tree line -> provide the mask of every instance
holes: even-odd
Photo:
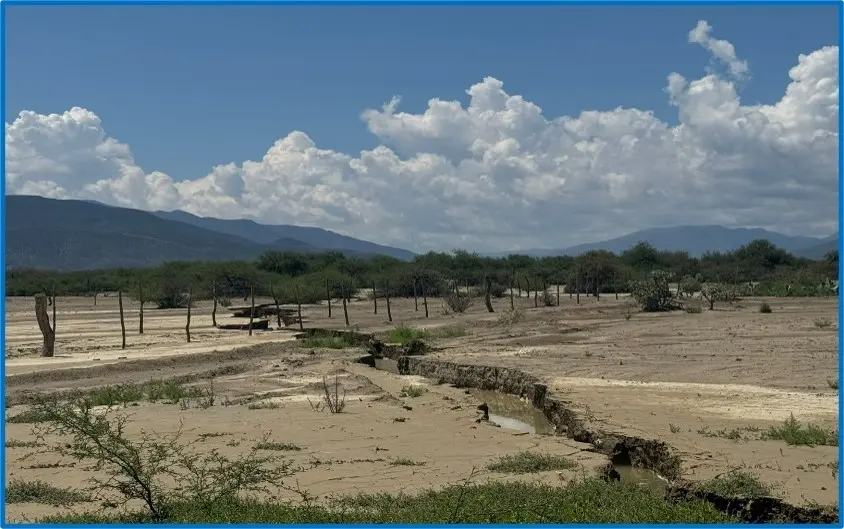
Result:
[[[297,298],[303,303],[312,303],[328,298],[347,299],[358,289],[369,288],[394,297],[442,296],[459,289],[485,289],[488,280],[494,296],[502,296],[508,288],[529,292],[543,291],[550,285],[564,285],[568,292],[605,294],[627,291],[632,283],[660,272],[691,291],[706,283],[741,285],[752,284],[755,295],[828,296],[830,280],[838,280],[838,251],[831,251],[819,261],[798,257],[764,240],[756,240],[733,251],[707,253],[697,259],[682,251],[660,251],[644,241],[619,254],[606,251],[591,251],[578,256],[533,257],[516,254],[501,258],[487,257],[461,250],[448,253],[429,252],[410,261],[403,261],[386,256],[348,257],[337,251],[319,253],[267,252],[256,261],[202,262],[170,262],[154,268],[138,269],[116,269],[70,272],[24,269],[6,270],[6,296],[31,296],[41,292],[53,296],[95,296],[99,293],[120,291],[137,299],[153,302],[160,308],[184,306],[185,293],[190,291],[193,299],[246,300],[252,291],[257,296],[273,296],[281,303],[291,303]]]

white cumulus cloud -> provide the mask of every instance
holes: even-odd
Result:
[[[567,246],[658,225],[705,224],[764,227],[787,233],[825,235],[837,229],[838,139],[838,48],[832,45],[800,56],[788,74],[791,80],[782,98],[767,105],[743,105],[733,82],[749,77],[750,69],[728,41],[711,38],[712,27],[703,20],[689,33],[689,42],[700,44],[729,68],[727,77],[712,72],[692,81],[672,72],[667,76],[665,94],[678,113],[679,123],[672,127],[645,110],[620,107],[610,111],[583,111],[577,116],[548,117],[538,105],[506,91],[503,81],[489,77],[468,88],[469,104],[433,98],[421,114],[401,112],[399,98],[360,114],[365,125],[380,141],[379,147],[353,154],[321,149],[305,134],[296,130],[275,142],[261,159],[215,166],[202,178],[178,181],[161,172],[147,173],[134,162],[130,147],[108,136],[98,115],[77,107],[60,114],[20,113],[6,128],[7,193],[93,199],[116,205],[146,209],[182,209],[199,215],[318,226],[378,242],[419,250],[465,247],[482,250]]]

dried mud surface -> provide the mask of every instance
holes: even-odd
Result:
[[[499,321],[510,300],[494,300],[496,314],[488,314],[479,300],[463,315],[443,315],[440,300],[429,300],[430,318],[425,319],[421,298],[416,312],[413,299],[391,300],[393,323],[387,322],[383,300],[374,316],[371,301],[353,301],[349,306],[350,322],[366,333],[383,333],[401,322],[416,327],[464,326],[465,336],[433,340],[425,359],[510,369],[536,378],[589,428],[668,443],[680,455],[684,478],[705,479],[736,469],[750,470],[775,486],[778,496],[792,503],[837,504],[837,447],[793,447],[778,441],[762,441],[752,432],[779,424],[792,414],[799,420],[838,427],[838,393],[826,381],[837,378],[838,322],[837,299],[768,299],[774,313],[758,314],[759,298],[696,313],[638,314],[628,298],[581,298],[580,305],[563,295],[560,307],[533,308],[533,298],[515,299],[523,318],[515,324]],[[413,490],[462,480],[475,468],[481,468],[479,479],[514,479],[482,470],[493,457],[530,448],[570,456],[591,472],[607,462],[605,456],[588,451],[591,445],[560,437],[524,435],[474,422],[476,401],[461,390],[422,377],[392,374],[357,363],[365,349],[337,351],[303,349],[294,340],[299,328],[256,332],[220,331],[211,327],[210,306],[200,304],[192,313],[192,344],[184,341],[184,311],[145,310],[145,335],[137,335],[137,306],[125,299],[128,349],[121,351],[116,299],[64,298],[58,298],[57,358],[38,358],[40,339],[31,298],[7,299],[6,349],[7,417],[36,394],[132,381],[177,377],[189,383],[206,384],[212,375],[217,394],[233,399],[272,398],[280,407],[254,410],[243,404],[184,411],[172,405],[146,403],[132,409],[134,427],[166,434],[185,421],[185,436],[204,436],[204,442],[226,450],[242,450],[270,430],[275,440],[300,445],[303,449],[290,455],[296,460],[334,461],[297,475],[301,486],[319,495],[363,490]],[[74,467],[30,468],[33,462],[19,460],[28,449],[7,448],[7,478],[39,479],[68,486],[82,484],[87,472]],[[337,374],[350,397],[346,414],[315,413],[306,399],[318,399],[322,377]],[[326,306],[302,306],[307,327],[344,328],[342,309],[335,305],[329,321]],[[33,504],[7,505],[10,520],[32,519],[58,508]],[[7,439],[28,440],[29,424],[7,424]],[[430,390],[420,398],[401,398],[401,388],[410,384],[424,385]],[[528,478],[559,483],[572,475],[547,473]],[[408,467],[389,464],[397,456],[425,463]],[[833,324],[819,329],[814,321],[826,318]],[[732,429],[741,432],[739,440],[724,438]],[[218,324],[228,318],[221,309]]]

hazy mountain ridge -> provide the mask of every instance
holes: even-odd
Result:
[[[406,250],[382,245],[342,235],[322,228],[287,225],[269,225],[243,219],[229,220],[198,216],[178,210],[170,212],[157,211],[153,213],[161,218],[182,222],[206,229],[237,236],[261,244],[274,244],[280,239],[290,239],[302,241],[316,248],[344,251],[365,254],[375,254],[386,255],[404,260],[411,260],[416,254]]]
[[[593,250],[604,250],[620,253],[643,241],[649,243],[659,250],[678,251],[687,251],[692,257],[698,257],[707,252],[723,251],[732,251],[756,239],[765,239],[777,246],[802,257],[806,251],[817,251],[818,245],[831,244],[837,249],[837,234],[826,238],[820,238],[801,236],[790,236],[758,228],[730,228],[714,225],[684,226],[654,228],[637,231],[620,237],[603,241],[578,245],[562,249],[532,249],[492,254],[494,256],[504,256],[514,253],[540,257],[545,256],[570,255],[574,256]],[[822,257],[825,252],[821,252],[817,258]]]
[[[155,213],[106,205],[91,201],[59,200],[33,196],[6,196],[6,267],[63,270],[85,270],[122,267],[148,267],[175,260],[252,260],[270,250],[309,252],[337,250],[351,256],[388,255],[407,261],[415,256],[412,252],[356,239],[319,228],[282,225],[265,225],[249,220],[228,220],[198,217],[181,211]],[[789,236],[761,229],[727,228],[719,226],[680,226],[643,230],[610,240],[562,249],[528,250],[496,254],[518,253],[535,256],[577,255],[597,248],[619,253],[644,240],[661,250],[686,250],[694,257],[709,251],[733,250],[755,239],[765,239],[797,255],[818,259],[838,246],[838,233],[825,238]]]
[[[6,268],[33,268],[59,270],[85,270],[122,267],[148,267],[175,260],[253,260],[271,249],[300,252],[318,252],[333,248],[318,247],[279,233],[265,244],[234,235],[175,220],[169,220],[149,212],[100,204],[92,201],[58,200],[34,196],[6,195]],[[346,254],[358,256],[372,255],[379,252],[363,252],[337,247]],[[382,247],[359,240],[364,247],[368,244],[375,248]]]

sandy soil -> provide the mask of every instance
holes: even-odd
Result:
[[[743,467],[777,485],[779,495],[793,502],[837,503],[837,447],[789,447],[784,442],[759,440],[757,429],[767,429],[793,414],[799,420],[836,426],[838,419],[838,392],[828,387],[827,379],[837,379],[838,321],[837,299],[769,299],[773,314],[758,313],[759,299],[748,299],[698,314],[640,314],[626,297],[581,298],[580,306],[564,294],[560,307],[533,309],[533,299],[516,299],[524,318],[510,325],[499,320],[510,300],[495,300],[496,315],[487,313],[479,301],[465,315],[443,315],[440,300],[429,300],[430,318],[425,318],[421,299],[416,312],[413,300],[391,300],[392,323],[387,320],[385,302],[379,301],[379,315],[373,315],[371,302],[355,301],[349,305],[350,322],[366,332],[382,332],[401,322],[417,327],[463,325],[468,335],[435,341],[433,357],[462,362],[517,367],[547,380],[553,389],[575,403],[587,418],[610,429],[664,440],[682,452],[687,478],[705,478]],[[145,335],[137,335],[137,306],[126,300],[127,349],[121,351],[116,299],[58,299],[57,358],[37,359],[40,338],[31,299],[7,299],[7,398],[14,404],[35,392],[177,376],[200,378],[214,373],[217,394],[236,400],[257,395],[277,401],[279,408],[254,410],[240,404],[200,410],[152,403],[132,409],[134,427],[170,433],[184,420],[186,435],[224,433],[217,437],[205,437],[204,443],[228,450],[244,449],[270,430],[275,440],[303,446],[291,456],[298,461],[335,460],[297,475],[300,485],[319,495],[358,490],[406,490],[464,480],[473,467],[481,469],[480,479],[503,477],[482,470],[493,456],[532,448],[572,456],[589,472],[604,461],[570,440],[532,434],[526,435],[474,423],[476,400],[459,389],[429,385],[430,392],[415,399],[398,399],[402,386],[429,382],[378,371],[357,363],[360,351],[305,351],[292,341],[293,331],[256,331],[251,338],[241,331],[219,331],[211,327],[210,308],[201,304],[192,312],[192,344],[184,341],[184,311],[145,311]],[[87,472],[74,468],[30,468],[33,462],[18,460],[28,449],[7,448],[7,476],[81,485]],[[337,415],[314,412],[304,396],[316,400],[323,375],[337,373],[349,394],[349,412]],[[303,306],[307,326],[343,327],[342,309],[336,305],[330,321],[325,306]],[[41,505],[7,505],[10,519],[31,518],[56,509]],[[28,440],[29,425],[7,424],[7,439]],[[426,464],[418,466],[391,466],[394,457],[406,457]],[[560,476],[552,473],[534,478],[559,482]],[[815,320],[829,319],[833,325],[818,329]],[[740,431],[739,440],[726,439],[724,432]],[[401,407],[402,400],[413,406],[411,411]]]

